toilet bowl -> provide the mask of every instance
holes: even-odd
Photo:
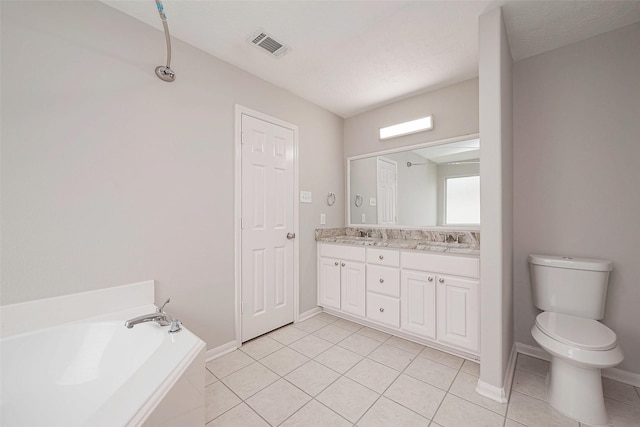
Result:
[[[549,403],[560,412],[581,422],[592,425],[608,425],[608,418],[604,404],[601,379],[601,369],[615,366],[622,362],[623,356],[614,332],[596,320],[549,312],[544,312],[538,315],[531,332],[537,343],[552,356],[551,367],[546,379],[546,392]]]
[[[583,423],[595,426],[606,426],[609,420],[605,409],[600,370],[618,365],[623,361],[623,354],[614,332],[599,321],[604,315],[609,272],[612,268],[612,262],[604,260],[538,255],[529,255],[534,305],[544,311],[537,316],[531,331],[532,336],[539,345],[551,355],[551,364],[546,380],[546,393],[548,402],[557,410],[567,416]]]

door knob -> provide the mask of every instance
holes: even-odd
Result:
[[[440,283],[443,283],[444,281],[443,277],[442,279],[441,277],[439,280]]]
[[[296,233],[287,233],[287,239],[290,239],[288,240],[294,239],[296,235],[294,234]]]
[[[346,264],[345,263],[341,263],[341,266],[344,267],[345,267]]]
[[[384,279],[380,278],[379,281],[380,283],[384,283]]]
[[[339,264],[336,260],[335,265],[336,266],[340,265]]]
[[[428,279],[429,282],[432,282],[433,281],[433,277],[429,276]]]

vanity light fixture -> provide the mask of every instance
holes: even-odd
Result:
[[[416,133],[433,129],[433,119],[431,115],[425,117],[410,121],[382,128],[379,129],[379,136],[380,140],[384,140],[400,136]]]

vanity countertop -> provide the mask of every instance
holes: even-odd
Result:
[[[479,256],[480,252],[480,247],[479,242],[467,243],[463,243],[426,240],[411,238],[396,239],[377,237],[363,237],[335,233],[324,233],[321,231],[316,233],[316,239],[318,242],[351,245],[356,245],[396,249],[415,250],[421,251],[445,253],[458,255]]]

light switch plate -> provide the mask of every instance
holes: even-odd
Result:
[[[362,223],[366,223],[366,217],[365,213],[362,213],[361,218]]]
[[[325,225],[326,223],[326,214],[322,213],[321,215],[320,213],[320,223],[321,225]]]
[[[369,204],[371,205],[369,206],[375,207],[377,205],[377,201],[376,198],[370,198]]]
[[[303,203],[312,203],[312,193],[309,191],[300,191],[300,202]]]

